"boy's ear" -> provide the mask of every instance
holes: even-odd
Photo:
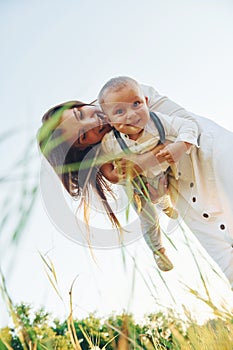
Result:
[[[148,96],[145,96],[145,100],[148,107],[149,101]]]

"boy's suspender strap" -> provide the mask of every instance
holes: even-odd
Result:
[[[150,112],[150,116],[156,127],[159,133],[159,135],[160,139],[159,144],[163,144],[165,141],[165,131],[163,126],[159,118],[154,112]],[[113,131],[114,135],[116,138],[121,148],[124,152],[129,154],[132,153],[127,145],[121,136],[119,131],[114,128]]]
[[[165,142],[165,131],[162,123],[158,116],[153,112],[150,112],[150,116],[154,123],[159,133],[160,140],[159,143],[162,144]]]
[[[121,148],[124,152],[128,154],[132,153],[129,148],[127,144],[125,142],[121,136],[119,131],[114,128],[113,131],[114,135],[116,138]]]

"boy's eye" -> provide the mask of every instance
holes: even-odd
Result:
[[[134,103],[133,101],[133,106],[136,107],[139,105],[140,105],[140,101],[135,101]]]
[[[123,109],[119,109],[115,111],[115,114],[122,114],[123,113]]]

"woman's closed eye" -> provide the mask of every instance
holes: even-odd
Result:
[[[79,110],[80,115],[80,119],[83,120],[84,118],[83,114],[81,110]]]
[[[83,115],[80,109],[79,111],[77,108],[73,108],[73,112],[75,117],[77,121],[79,121],[83,119]]]

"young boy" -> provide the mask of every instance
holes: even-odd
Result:
[[[110,80],[104,85],[99,94],[98,99],[101,106],[104,112],[109,118],[109,122],[120,134],[128,148],[132,152],[136,154],[146,152],[152,149],[159,143],[160,137],[158,130],[150,117],[150,113],[147,104],[147,99],[144,95],[139,84],[131,78],[127,77],[118,77]],[[165,133],[166,139],[173,142],[164,148],[156,155],[158,161],[157,165],[143,170],[143,180],[145,184],[148,183],[157,189],[158,188],[160,179],[164,177],[164,181],[166,181],[165,171],[172,165],[175,173],[175,164],[182,156],[186,152],[188,152],[192,145],[197,145],[198,130],[194,122],[176,117],[168,117],[158,113],[159,119],[161,120]],[[150,240],[150,245],[159,268],[164,271],[172,270],[173,266],[165,253],[165,249],[162,244],[160,230],[157,218],[151,218],[150,212],[151,204],[142,190],[139,194],[141,203],[141,217],[142,225],[150,225],[147,239]],[[120,183],[125,180],[128,175],[127,169],[121,161],[107,162],[101,167],[101,171],[108,180],[113,183]],[[102,149],[104,154],[122,154],[122,149],[112,130],[111,132],[105,135],[102,141]],[[169,195],[164,195],[158,202],[167,215],[175,219],[177,214],[174,208],[172,208]],[[136,186],[140,187],[140,179],[136,179]]]

